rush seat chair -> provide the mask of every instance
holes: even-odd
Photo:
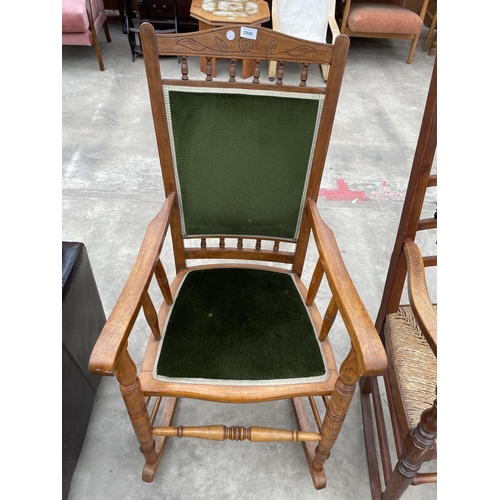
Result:
[[[437,472],[420,472],[421,464],[437,460],[437,304],[432,304],[427,288],[425,269],[437,266],[437,255],[427,255],[423,256],[415,241],[429,231],[437,229],[437,210],[433,217],[423,217],[422,208],[428,191],[437,187],[437,174],[430,175],[437,143],[437,93],[436,86],[437,74],[435,64],[399,226],[389,267],[380,307],[376,322],[376,327],[385,345],[388,357],[388,369],[383,379],[394,441],[397,462],[393,468],[379,384],[380,377],[367,377],[360,381],[363,420],[369,472],[373,500],[398,500],[410,485],[418,485],[437,481]],[[403,295],[406,280],[409,304]]]
[[[116,377],[144,458],[143,481],[153,482],[168,437],[215,440],[302,441],[314,486],[319,490],[327,485],[323,466],[336,440],[360,377],[384,373],[387,361],[381,341],[345,267],[333,233],[322,220],[316,204],[349,46],[349,37],[339,36],[332,45],[309,42],[257,27],[254,39],[243,37],[240,27],[224,27],[188,34],[156,34],[152,26],[144,22],[140,32],[165,194],[164,204],[147,229],[137,259],[93,351],[89,366],[92,373]],[[211,425],[192,426],[172,425],[173,413],[184,397],[228,404],[224,408],[230,420],[231,403],[255,403],[289,398],[297,418],[297,429]],[[141,308],[152,330],[139,373],[126,345]],[[342,318],[351,341],[350,349],[338,371],[328,336],[337,311]],[[317,264],[308,289],[300,280],[311,231],[317,248]],[[307,87],[307,66],[311,64],[332,65],[327,87]],[[170,230],[176,274],[170,284],[161,259],[166,232]],[[281,61],[276,84],[260,83],[260,62],[274,57]],[[181,57],[179,79],[162,79],[160,55]],[[323,319],[314,301],[323,276],[334,294]],[[236,60],[253,59],[255,66],[253,83],[236,81]],[[214,81],[210,72],[211,58],[228,59],[229,79]],[[285,62],[304,64],[296,86],[282,82]],[[198,65],[200,56],[208,59],[206,80],[190,80],[188,58]],[[320,429],[314,431],[307,417],[306,400],[310,401]],[[315,397],[326,404],[325,416],[321,420]],[[158,309],[153,302],[156,281],[161,291]]]

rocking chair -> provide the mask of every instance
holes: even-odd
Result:
[[[166,199],[159,213],[148,226],[139,254],[122,292],[94,348],[89,366],[93,373],[116,377],[145,461],[143,481],[153,482],[168,437],[261,442],[280,441],[302,441],[314,486],[319,490],[327,485],[323,465],[334,445],[360,377],[384,373],[387,361],[381,341],[345,267],[333,233],[322,220],[316,204],[349,46],[349,37],[339,35],[334,44],[308,42],[263,28],[255,28],[255,39],[245,38],[240,27],[224,27],[188,34],[157,34],[149,23],[143,23],[140,32]],[[290,398],[297,418],[297,431],[255,426],[172,426],[173,413],[184,397],[223,403],[255,403]],[[127,348],[127,341],[142,307],[152,331],[139,374]],[[339,311],[351,340],[351,348],[338,371],[327,333]],[[309,289],[300,280],[311,230],[319,256]],[[329,64],[332,70],[326,87],[307,87],[308,64]],[[168,229],[171,234],[176,275],[170,285],[160,255]],[[181,79],[161,79],[160,55],[181,57]],[[334,296],[322,320],[314,300],[324,275]],[[207,57],[206,81],[191,81],[188,69],[188,56]],[[260,60],[280,60],[276,85],[260,83]],[[253,83],[236,81],[236,60],[253,59],[255,67]],[[230,59],[229,82],[212,81],[212,59]],[[303,63],[299,86],[283,84],[284,63]],[[304,397],[310,400],[319,431],[313,431],[307,415]],[[153,303],[153,274],[163,297],[158,311]],[[324,401],[327,410],[322,421],[314,397]],[[214,264],[188,265],[200,259]]]

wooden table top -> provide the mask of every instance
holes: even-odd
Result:
[[[218,26],[224,24],[261,24],[269,20],[270,16],[268,3],[263,0],[193,0],[190,12],[191,16],[207,24]]]

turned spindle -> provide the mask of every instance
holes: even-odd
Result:
[[[260,73],[260,60],[255,60],[255,64],[254,73],[253,83],[257,84],[259,83]]]
[[[317,263],[312,276],[306,300],[306,305],[310,307],[313,303],[316,296],[324,274],[324,268],[322,264],[321,259],[318,259]]]
[[[229,82],[234,82],[237,80],[235,79],[236,73],[236,64],[237,60],[235,59],[231,59],[230,63],[230,67],[229,76],[230,74]]]
[[[212,57],[206,57],[206,81],[211,81],[213,80],[212,75]]]
[[[278,63],[277,76],[276,85],[283,85],[284,67],[284,63],[285,62],[281,61]]]
[[[146,320],[151,329],[152,332],[155,339],[158,340],[161,338],[160,329],[159,331],[158,317],[154,305],[148,292],[146,290],[143,295],[143,309]]]
[[[303,65],[300,80],[301,78],[300,86],[302,87],[306,87],[307,84],[306,83],[308,75],[308,69],[309,63],[303,63]]]
[[[181,66],[182,80],[189,80],[188,73],[188,69],[187,56],[182,56],[181,59]]]
[[[162,263],[159,259],[155,268],[155,273],[156,279],[161,291],[165,301],[168,304],[172,304],[173,300],[167,276]]]
[[[237,426],[228,427],[223,425],[210,425],[208,426],[200,426],[186,427],[182,426],[174,427],[157,427],[152,429],[152,434],[157,436],[176,437],[186,437],[219,441],[227,440],[238,441],[248,440],[252,442],[267,442],[282,441],[297,442],[318,441],[322,438],[320,434],[313,432],[306,432],[294,430],[286,430],[254,426],[248,428]]]

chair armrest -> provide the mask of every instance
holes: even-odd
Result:
[[[411,240],[407,239],[404,244],[404,249],[407,261],[408,281],[408,293],[411,307],[416,320],[422,332],[434,353],[437,357],[437,314],[429,296],[426,280],[424,263],[418,246]]]
[[[126,347],[128,338],[141,307],[143,294],[147,290],[156,266],[162,248],[169,224],[175,199],[175,193],[171,193],[166,199],[161,209],[155,218],[149,223],[136,260],[122,291],[111,313],[98,338],[91,355],[89,363],[89,371],[95,374],[112,376],[116,373],[121,351]]]
[[[309,199],[308,206],[314,236],[320,257],[328,282],[336,301],[358,359],[360,375],[364,376],[379,375],[385,372],[387,365],[387,357],[381,340],[359,296],[346,268],[333,233],[321,218],[315,202]]]

